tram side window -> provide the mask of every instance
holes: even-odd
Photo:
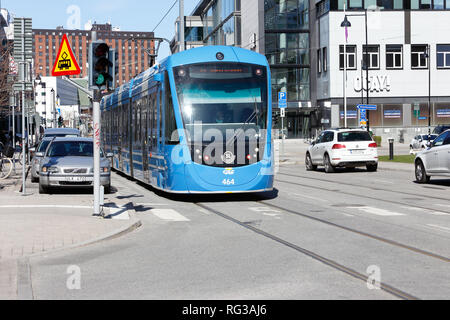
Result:
[[[149,141],[150,139],[153,150],[155,148],[157,144],[157,140],[156,136],[157,132],[157,116],[157,109],[156,111],[157,105],[157,96],[156,92],[155,92],[150,95],[150,103],[149,101],[150,109],[150,120],[149,139]]]
[[[179,139],[178,135],[176,122],[172,96],[170,88],[170,83],[167,71],[165,73],[165,144],[179,144]]]

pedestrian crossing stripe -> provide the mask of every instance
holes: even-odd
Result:
[[[52,72],[52,76],[77,75],[81,73],[81,70],[76,60],[70,45],[66,34],[64,34],[59,50],[58,54],[56,58]]]

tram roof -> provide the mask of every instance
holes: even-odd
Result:
[[[166,58],[158,65],[151,67],[119,87],[112,93],[102,99],[101,105],[101,109],[104,110],[116,105],[122,101],[130,98],[143,92],[149,88],[148,81],[156,74],[161,70],[189,64],[215,62],[219,61],[217,58],[217,53],[223,53],[224,59],[219,62],[237,62],[263,65],[269,67],[266,57],[263,55],[249,50],[238,47],[226,46],[205,46],[188,50],[174,54]]]

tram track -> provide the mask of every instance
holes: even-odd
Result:
[[[357,271],[343,265],[335,261],[313,252],[307,249],[262,230],[247,223],[238,220],[230,216],[203,203],[196,202],[195,205],[216,215],[233,223],[253,232],[287,247],[288,247],[313,259],[322,263],[334,269],[344,273],[364,282],[367,283],[369,279],[367,276]],[[420,299],[399,289],[382,282],[380,284],[380,289],[394,296],[403,300],[418,300]],[[262,201],[259,203],[268,204]]]
[[[438,197],[430,195],[426,195],[413,193],[389,189],[385,189],[367,186],[358,184],[354,184],[346,183],[342,181],[333,181],[325,179],[318,178],[314,178],[295,174],[285,173],[278,172],[277,175],[279,175],[300,178],[310,180],[318,181],[348,186],[357,187],[363,188],[375,191],[380,191],[393,192],[408,196],[421,197],[419,198],[425,197],[429,199],[432,199],[444,201],[449,201],[449,198]],[[277,179],[276,179],[276,181],[282,181]]]

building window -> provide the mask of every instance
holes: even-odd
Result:
[[[379,61],[381,60],[379,59],[380,53],[380,49],[379,45],[367,45],[369,46],[364,45],[363,48],[363,58],[364,68],[375,69],[379,69],[380,67]]]
[[[437,67],[440,68],[450,68],[450,45],[446,44],[447,45],[437,45]]]
[[[401,45],[387,45],[386,48],[386,68],[389,69],[399,69],[403,68],[403,46]]]
[[[323,50],[319,49],[317,51],[317,70],[319,74],[322,72],[322,51]]]
[[[412,45],[411,48],[411,65],[412,69],[423,69],[428,67],[427,59],[426,56],[427,46],[425,45]]]
[[[348,45],[346,46],[347,62],[347,69],[351,70],[355,70],[357,67],[356,60],[357,62],[356,55],[356,45]],[[340,47],[340,69],[344,71],[344,47],[342,44]]]
[[[436,10],[441,10],[445,9],[444,4],[444,0],[434,0],[433,3],[433,9]],[[447,4],[450,5],[450,2]]]
[[[322,56],[323,62],[323,72],[327,72],[327,48],[325,47],[321,50],[323,50]]]

